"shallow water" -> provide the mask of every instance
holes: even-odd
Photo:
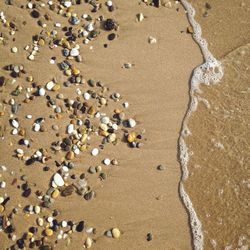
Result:
[[[194,243],[198,241],[201,245],[196,245],[196,249],[248,249],[250,241],[249,202],[250,177],[249,166],[249,159],[250,137],[249,133],[250,121],[249,113],[250,109],[250,43],[236,49],[221,59],[224,69],[224,75],[221,81],[215,85],[200,85],[201,92],[196,91],[191,93],[193,96],[192,100],[199,100],[196,110],[184,121],[184,125],[187,125],[190,134],[183,136],[184,142],[187,147],[188,159],[187,164],[188,178],[183,178],[182,184],[190,199],[194,210],[197,221],[201,223],[201,236],[199,240],[195,239]],[[195,225],[192,225],[194,237],[194,231]],[[188,208],[190,213],[190,205]]]

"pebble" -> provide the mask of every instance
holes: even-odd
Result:
[[[110,121],[109,117],[106,116],[101,118],[101,123],[106,124],[108,124]]]
[[[145,17],[144,17],[143,13],[140,13],[136,15],[137,19],[138,22],[142,22],[143,21]]]
[[[37,123],[35,123],[33,127],[33,130],[36,132],[40,131],[41,127],[41,125]]]
[[[55,82],[51,81],[49,81],[46,85],[46,89],[48,90],[52,90],[55,85],[56,85]]]
[[[40,88],[38,92],[39,96],[45,96],[46,92],[44,88]]]
[[[128,126],[132,128],[136,126],[136,121],[133,119],[131,118],[127,120]]]
[[[49,228],[46,228],[44,232],[46,236],[47,236],[51,237],[53,234],[53,230]]]
[[[13,53],[17,53],[18,51],[17,47],[13,47],[12,49],[11,47],[11,52]]]
[[[157,167],[158,168],[156,169],[161,171],[166,170],[166,167],[162,165],[158,165]]]
[[[38,218],[37,221],[37,225],[42,227],[44,224],[44,220],[42,218]]]
[[[153,238],[151,233],[148,233],[146,237],[147,241],[151,241]]]
[[[74,130],[74,125],[73,124],[69,124],[67,128],[67,132],[68,134],[72,134]]]
[[[82,232],[84,228],[84,221],[80,221],[77,225],[76,228],[77,233],[78,232]]]
[[[117,228],[113,228],[111,232],[112,232],[112,234],[113,238],[118,239],[120,237],[121,233],[119,229]]]
[[[64,186],[64,181],[61,175],[57,173],[56,173],[53,178],[54,183],[58,186],[60,187]]]
[[[41,210],[40,206],[36,205],[34,208],[34,212],[37,214],[39,214]]]
[[[19,126],[19,122],[17,120],[13,119],[11,122],[11,123],[14,128],[18,128]]]
[[[104,159],[103,163],[108,166],[109,164],[110,166],[111,160],[109,158],[105,158],[107,159]]]
[[[59,196],[60,193],[58,189],[56,189],[52,192],[51,196],[54,200],[55,199]]]
[[[73,48],[72,50],[71,48],[70,55],[71,56],[75,57],[79,55],[79,50],[75,48]]]
[[[99,150],[96,148],[94,148],[91,152],[92,156],[97,156],[99,154]]]
[[[89,237],[87,237],[85,243],[85,248],[90,248],[92,246],[93,240]]]
[[[0,213],[3,213],[5,209],[6,208],[2,205],[0,205]]]
[[[151,36],[149,36],[148,41],[150,44],[154,44],[157,43],[157,39]]]

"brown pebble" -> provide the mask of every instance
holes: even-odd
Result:
[[[70,151],[66,154],[66,159],[69,160],[75,159],[74,158],[74,152]]]

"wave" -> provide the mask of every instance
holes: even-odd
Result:
[[[196,213],[191,200],[186,192],[184,188],[184,183],[187,179],[189,174],[188,169],[189,156],[188,152],[188,148],[185,142],[185,138],[192,134],[188,127],[188,122],[191,115],[196,111],[199,101],[199,96],[197,96],[200,92],[199,86],[202,84],[210,85],[218,83],[222,78],[224,73],[222,64],[211,53],[208,49],[208,45],[206,41],[202,36],[202,31],[200,26],[195,20],[195,10],[189,2],[185,0],[180,0],[185,9],[187,14],[187,17],[193,29],[193,38],[200,48],[203,55],[204,61],[201,65],[194,69],[190,83],[190,102],[185,116],[182,123],[182,127],[178,143],[179,151],[179,159],[182,171],[182,175],[181,180],[179,186],[179,190],[181,198],[189,214],[190,225],[192,233],[192,238],[193,248],[196,250],[202,250],[204,238],[202,230],[202,224],[199,219]]]

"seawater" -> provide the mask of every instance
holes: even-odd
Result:
[[[250,125],[250,45],[248,44],[233,51],[219,61],[215,59],[208,49],[207,43],[202,37],[201,27],[195,20],[195,11],[186,0],[181,0],[183,5],[187,12],[188,19],[194,30],[193,37],[201,49],[204,59],[204,63],[196,68],[193,73],[190,84],[190,103],[182,124],[182,129],[179,140],[179,157],[182,169],[182,177],[179,188],[181,197],[189,214],[194,250],[211,249],[239,249],[243,250],[248,249],[250,238],[250,220],[249,206],[250,174],[249,170],[250,160],[250,135],[249,131]]]

